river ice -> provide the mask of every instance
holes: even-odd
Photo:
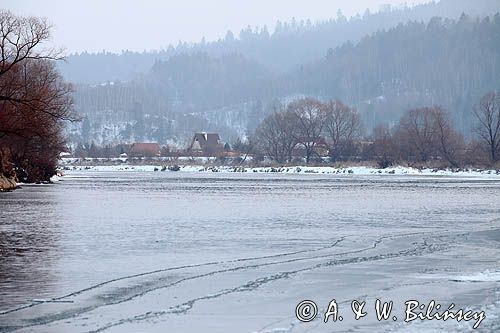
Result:
[[[0,194],[0,332],[338,332],[342,331],[377,332],[403,332],[472,331],[473,321],[404,321],[405,300],[417,300],[427,305],[432,299],[446,308],[452,303],[465,310],[484,311],[486,317],[477,332],[499,332],[500,325],[500,177],[479,177],[404,175],[359,175],[137,172],[131,173],[116,171],[100,172],[83,170],[70,172],[54,185],[23,186],[22,190]],[[295,317],[296,305],[303,300],[313,300],[319,308],[316,319],[306,324]],[[395,302],[390,320],[377,321],[374,309],[375,299]],[[342,321],[323,323],[323,314],[332,299],[337,301]],[[351,300],[366,301],[366,317],[354,321]]]

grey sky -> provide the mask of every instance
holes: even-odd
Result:
[[[207,41],[214,40],[224,36],[227,30],[232,30],[237,35],[242,28],[248,25],[255,26],[268,25],[271,32],[277,20],[287,21],[294,17],[298,20],[309,19],[314,22],[334,17],[339,8],[349,17],[368,8],[375,12],[383,4],[400,5],[406,3],[410,5],[429,2],[429,0],[251,0],[227,0],[207,1],[199,0],[145,0],[139,1],[113,0],[0,0],[0,8],[10,10],[17,14],[42,16],[47,17],[54,26],[53,43],[63,46],[70,52],[87,50],[92,51],[108,50],[108,51],[156,49],[164,48],[170,44],[176,44],[179,40],[191,42],[199,41],[202,37],[206,37]]]

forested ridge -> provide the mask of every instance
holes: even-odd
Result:
[[[364,37],[377,31],[390,28],[409,21],[419,21],[428,22],[433,16],[458,19],[463,12],[472,17],[491,15],[499,10],[498,0],[441,0],[411,7],[405,6],[396,7],[388,5],[382,6],[381,10],[372,13],[368,10],[352,17],[347,17],[340,11],[328,13],[331,19],[318,22],[291,18],[288,22],[277,22],[275,28],[248,26],[237,33],[229,31],[217,41],[207,41],[203,37],[199,43],[180,42],[161,50],[161,30],[158,35],[158,50],[137,52],[125,49],[119,53],[105,51],[94,53],[83,52],[69,55],[66,62],[58,64],[66,79],[74,83],[100,84],[109,81],[127,81],[148,72],[157,60],[165,60],[175,55],[190,53],[204,52],[211,56],[217,57],[230,54],[238,53],[263,65],[273,72],[284,73],[296,67],[323,57],[327,49],[337,47],[348,41],[356,43]]]
[[[394,113],[402,113],[407,107],[442,104],[453,113],[458,124],[464,131],[468,130],[472,105],[489,90],[500,88],[500,14],[494,16],[481,19],[473,19],[463,14],[458,21],[434,17],[427,23],[413,21],[364,38],[355,46],[348,42],[334,50],[330,49],[326,57],[316,63],[304,66],[293,75],[297,86],[294,90],[324,98],[338,98],[353,104],[365,102],[361,109],[375,111],[375,122],[394,120]],[[376,103],[382,99],[383,103]]]
[[[73,128],[71,136],[73,142],[89,142],[93,140],[100,144],[146,140],[184,144],[194,131],[210,130],[219,132],[228,142],[251,133],[262,119],[272,111],[276,101],[286,102],[307,94],[323,100],[340,99],[357,108],[368,132],[378,124],[393,123],[410,108],[439,105],[449,111],[457,128],[466,135],[470,135],[473,123],[471,109],[481,96],[500,87],[500,14],[483,17],[473,17],[463,13],[456,19],[434,17],[427,21],[410,21],[363,37],[358,43],[346,42],[338,47],[325,49],[320,59],[300,65],[285,73],[277,73],[245,54],[237,53],[214,56],[207,52],[183,53],[155,62],[149,72],[131,81],[119,81],[95,85],[77,85],[75,96],[77,109],[85,118],[83,124]]]

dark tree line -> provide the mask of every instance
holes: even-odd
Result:
[[[23,181],[28,182],[48,180],[55,172],[58,155],[63,150],[64,140],[62,133],[64,120],[75,120],[72,110],[71,86],[65,83],[55,68],[54,61],[59,59],[60,52],[53,49],[44,49],[43,44],[50,36],[50,26],[45,20],[32,17],[18,17],[9,12],[1,11],[0,16],[0,173],[10,177],[18,176]]]

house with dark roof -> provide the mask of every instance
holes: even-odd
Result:
[[[158,143],[134,143],[130,148],[128,155],[130,157],[155,157],[160,156],[161,149]]]
[[[210,155],[221,152],[223,150],[223,146],[221,142],[220,143],[220,138],[218,133],[214,133],[198,132],[200,133],[195,133],[190,145],[187,151],[194,153],[201,153],[205,154]]]

